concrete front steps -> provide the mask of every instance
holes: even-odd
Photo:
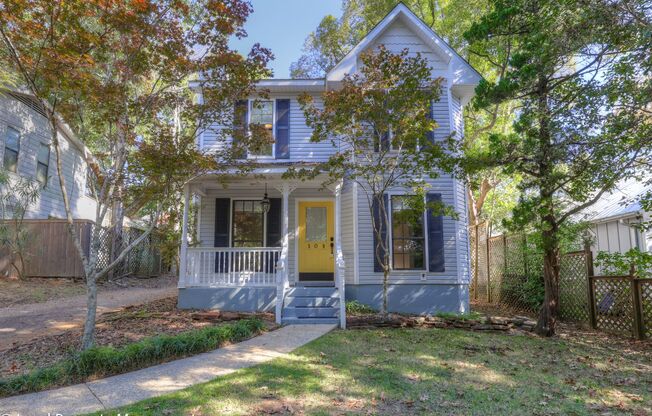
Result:
[[[282,324],[337,324],[339,320],[340,297],[337,288],[330,286],[306,286],[302,285],[289,288],[285,294],[282,315]]]

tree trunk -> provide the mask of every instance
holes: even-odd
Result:
[[[383,299],[381,312],[383,316],[388,316],[388,287],[389,273],[389,269],[387,261],[387,256],[384,257],[386,261],[384,266],[383,285]]]
[[[560,271],[559,250],[559,246],[556,235],[557,231],[556,226],[551,230],[543,231],[544,251],[543,276],[545,293],[537,324],[534,331],[539,335],[549,337],[555,334],[556,323],[559,311],[559,275]]]
[[[97,303],[97,288],[95,276],[89,276],[87,279],[87,314],[84,326],[81,349],[84,350],[91,348],[94,344]]]

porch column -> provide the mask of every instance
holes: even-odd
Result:
[[[182,224],[182,230],[180,250],[179,279],[178,284],[178,288],[185,288],[187,280],[187,254],[188,244],[187,240],[188,226],[188,218],[189,208],[190,192],[189,185],[185,184],[183,189],[184,191],[184,206]]]
[[[285,290],[289,284],[289,268],[288,264],[289,248],[289,195],[294,189],[289,183],[284,183],[277,188],[282,194],[282,228],[281,226],[282,239],[281,254],[277,266],[277,298],[275,315],[277,324],[281,324],[282,320],[282,310]]]
[[[340,298],[340,327],[345,330],[346,326],[345,291],[345,281],[344,270],[345,264],[342,250],[341,239],[341,193],[343,185],[343,181],[338,181],[332,189],[335,196],[335,219],[334,223],[335,233],[335,251],[336,255],[335,260],[335,280],[337,285]]]

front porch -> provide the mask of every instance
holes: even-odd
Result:
[[[230,180],[226,187],[214,177],[202,177],[187,185],[184,192],[184,207],[179,277],[179,306],[198,309],[215,308],[226,310],[252,311],[273,310],[278,323],[288,322],[299,323],[331,320],[345,326],[344,289],[344,257],[342,248],[341,217],[342,182],[322,190],[322,177],[313,181],[293,182],[282,180],[280,172],[265,172],[254,176]],[[324,225],[311,232],[309,222],[314,220],[299,215],[306,204],[319,205],[320,201],[333,209],[329,213],[330,228]],[[198,208],[192,247],[189,236],[189,207],[192,200]],[[298,287],[310,285],[310,281],[319,279],[321,286],[330,286],[331,291]],[[319,255],[326,256],[320,264],[326,269],[306,269]],[[305,273],[316,270],[324,273]],[[319,240],[319,244],[305,242]]]

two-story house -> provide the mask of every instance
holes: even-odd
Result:
[[[21,183],[32,182],[38,190],[37,198],[25,208],[25,219],[22,223],[29,235],[23,254],[24,261],[23,272],[26,276],[51,277],[83,277],[81,262],[65,228],[66,212],[58,176],[55,150],[52,143],[51,129],[43,108],[32,96],[13,90],[0,90],[0,168],[10,183],[0,185],[0,194],[5,202],[5,210],[0,211],[0,221],[12,221],[15,204],[23,205],[26,201],[14,198]],[[83,224],[83,230],[88,233],[95,218],[97,203],[90,193],[87,161],[91,152],[74,135],[67,125],[63,124],[58,132],[61,158],[61,164],[73,217],[78,223]],[[6,247],[0,247],[0,277],[16,274],[12,264],[16,259]],[[83,242],[88,248],[89,239],[84,237]]]
[[[317,102],[325,91],[336,88],[345,75],[357,71],[360,53],[383,45],[395,53],[406,48],[428,59],[434,77],[443,77],[445,81],[440,101],[432,103],[431,113],[439,125],[434,139],[463,132],[462,108],[470,100],[481,77],[471,66],[404,5],[399,4],[322,79],[263,80],[257,85],[270,93],[260,105],[251,105],[256,96],[236,104],[247,122],[267,126],[273,134],[274,144],[245,156],[257,162],[256,169],[246,177],[234,176],[225,187],[217,178],[220,172],[195,179],[186,187],[179,286],[179,306],[183,308],[211,308],[246,311],[275,310],[277,321],[285,323],[317,322],[345,324],[344,300],[354,300],[379,308],[382,297],[383,272],[374,255],[374,234],[367,199],[355,183],[342,182],[323,190],[324,177],[308,181],[284,181],[283,174],[290,167],[325,161],[335,149],[331,142],[311,143],[311,133],[297,99],[300,93],[311,93]],[[417,313],[468,312],[469,254],[464,183],[448,174],[429,181],[429,195],[455,207],[460,219],[436,217],[424,212],[423,227],[402,227],[395,213],[402,209],[399,196],[407,190],[396,189],[387,197],[391,205],[388,223],[392,268],[389,295],[389,311]],[[188,247],[188,202],[192,195],[198,203],[197,236],[198,246]],[[207,130],[197,140],[202,149],[218,152],[230,144],[217,139],[217,135]]]
[[[29,95],[14,91],[0,91],[0,168],[6,172],[10,181],[20,177],[39,182],[40,191],[37,200],[26,209],[25,217],[29,219],[62,219],[66,217],[62,194],[57,175],[54,150],[51,141],[51,129],[43,109],[38,102]],[[79,141],[65,124],[58,133],[62,159],[62,170],[64,174],[74,219],[95,221],[96,200],[91,196],[87,183],[88,175],[87,158],[90,152],[80,140]]]

